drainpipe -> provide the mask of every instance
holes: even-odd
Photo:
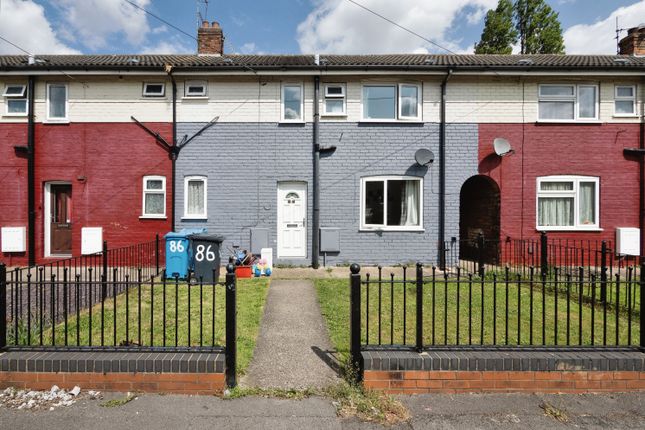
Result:
[[[445,234],[446,182],[446,166],[445,153],[446,131],[446,89],[447,83],[453,73],[452,69],[449,69],[441,85],[440,116],[439,156],[439,218],[439,260],[441,270],[445,270]]]
[[[639,221],[640,237],[641,255],[645,254],[643,251],[645,243],[645,161],[642,155],[639,158]],[[645,109],[645,103],[641,102],[640,122],[639,139],[639,148],[641,151],[645,151],[645,112],[642,111]],[[645,78],[641,78],[641,92],[645,87]]]
[[[312,228],[312,266],[315,270],[319,268],[319,256],[320,204],[319,174],[320,164],[319,124],[319,104],[320,82],[319,76],[314,77],[313,123],[313,205]]]
[[[35,265],[35,219],[36,215],[35,208],[35,120],[34,109],[35,87],[35,76],[28,76],[28,130],[27,140],[28,154],[28,264],[30,267]]]
[[[171,179],[172,185],[171,212],[171,231],[175,231],[176,223],[176,216],[175,212],[176,204],[176,162],[178,157],[177,134],[177,109],[176,105],[177,101],[177,87],[175,79],[172,73],[172,67],[170,66],[166,68],[166,69],[172,83],[172,146],[170,156],[172,167]]]

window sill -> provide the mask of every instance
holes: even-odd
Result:
[[[20,118],[27,118],[29,114],[25,113],[7,113],[2,115],[3,117]]]
[[[186,216],[181,217],[181,221],[201,220],[207,220],[208,218],[207,216],[203,216],[195,215],[194,216],[190,215],[186,215]]]
[[[538,232],[548,231],[559,232],[601,232],[605,230],[603,228],[595,227],[591,227],[587,228],[583,227],[537,227],[536,230]]]
[[[421,227],[413,227],[409,228],[399,227],[394,227],[382,228],[376,227],[372,228],[366,227],[362,227],[358,230],[361,232],[425,232],[425,229]]]
[[[537,120],[535,125],[600,125],[604,123],[599,120]]]
[[[305,124],[305,121],[303,120],[285,120],[283,119],[279,121],[279,124],[290,124],[301,125]]]
[[[640,115],[636,114],[613,114],[613,117],[616,118],[621,118],[638,119]]]
[[[61,120],[53,119],[48,119],[42,122],[42,123],[46,125],[67,125],[71,123],[72,122],[68,119],[59,119]]]
[[[140,218],[139,219],[161,220],[166,220],[167,218],[167,216],[163,215],[143,215],[138,217]]]
[[[336,114],[330,113],[324,113],[320,115],[322,119],[323,118],[347,118],[347,113],[340,113]]]
[[[186,100],[188,101],[193,100],[207,100],[210,98],[207,96],[185,96],[181,97],[182,102],[183,101]]]
[[[423,120],[419,119],[412,120],[394,119],[362,119],[358,122],[361,123],[366,123],[368,124],[381,123],[394,124],[392,123],[399,124],[424,124]]]

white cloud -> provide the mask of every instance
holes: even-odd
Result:
[[[176,38],[172,38],[171,40],[161,40],[155,44],[149,45],[144,45],[142,49],[137,50],[137,53],[146,54],[181,54],[192,53],[195,51],[195,47],[189,47],[184,44],[184,42]]]
[[[620,28],[627,28],[635,27],[644,21],[645,13],[645,0],[642,0],[631,5],[619,8],[615,10],[606,18],[591,24],[581,24],[573,26],[566,30],[564,34],[564,38],[567,54],[616,54],[616,49],[615,30],[616,18],[618,17]]]
[[[128,43],[135,46],[143,43],[151,30],[145,13],[141,10],[120,0],[59,0],[54,4],[59,11],[63,22],[83,45],[91,49],[101,49],[109,46],[109,40],[111,36],[123,34]],[[150,0],[132,0],[138,5],[145,8],[150,4]]]
[[[75,54],[79,52],[65,45],[59,38],[45,16],[44,8],[32,1],[14,0],[1,0],[0,15],[0,35],[26,50],[32,53],[43,54]],[[0,54],[25,54],[22,51],[0,40]]]
[[[348,1],[340,0],[318,0],[316,7],[298,27],[297,39],[302,52],[341,53],[445,52],[432,45],[391,24]],[[452,40],[446,36],[454,25],[454,18],[467,7],[467,19],[471,24],[477,19],[481,20],[487,10],[496,7],[498,0],[461,0],[439,1],[417,0],[397,0],[395,8],[390,0],[356,0],[362,5],[453,51],[464,52],[464,48],[459,45],[462,40]],[[472,52],[472,46],[466,50]]]

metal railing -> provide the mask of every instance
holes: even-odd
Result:
[[[69,277],[69,268],[64,268],[62,279],[56,276],[19,279],[9,277],[5,266],[0,264],[0,349],[23,349],[141,351],[187,351],[224,352],[226,356],[226,379],[229,386],[235,386],[236,358],[236,279],[233,265],[227,266],[226,282],[198,283],[193,285],[163,276],[152,276],[144,281],[143,270],[139,268],[134,278],[128,273],[118,276],[118,268],[113,268],[110,279],[104,276],[84,278],[79,273]]]
[[[435,347],[483,346],[546,347],[634,347],[645,348],[645,321],[642,317],[645,310],[642,298],[645,293],[645,265],[641,266],[637,277],[635,268],[627,268],[625,278],[618,272],[613,277],[587,276],[581,266],[576,273],[565,273],[556,268],[549,274],[530,267],[526,277],[507,268],[501,273],[484,271],[478,274],[464,273],[458,267],[451,273],[434,268],[426,269],[419,263],[412,269],[404,266],[399,274],[384,274],[382,268],[369,268],[363,276],[359,265],[350,266],[350,349],[353,362],[360,368],[360,351],[374,347],[423,349]],[[605,301],[601,299],[603,290],[607,293]]]

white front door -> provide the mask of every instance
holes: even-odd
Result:
[[[306,258],[306,252],[307,234],[306,231],[306,210],[307,206],[306,193],[306,183],[298,182],[280,182],[278,185],[278,243],[277,252],[279,258]]]

